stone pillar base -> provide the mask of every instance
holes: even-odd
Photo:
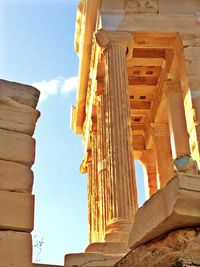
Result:
[[[129,249],[128,247],[128,243],[126,242],[95,242],[90,244],[89,244],[85,251],[86,253],[93,252],[100,252],[106,254],[124,254],[128,253]]]
[[[119,255],[115,254],[114,255],[110,254],[97,253],[91,252],[93,253],[83,253],[67,254],[65,257],[65,261],[64,266],[67,267],[71,267],[75,266],[77,267],[81,266],[88,267],[110,267],[117,263],[122,257],[124,255],[118,254]]]
[[[170,181],[169,181],[165,188],[161,189],[154,195],[137,211],[134,222],[129,239],[129,248],[135,248],[138,246],[163,235],[164,234],[176,229],[187,227],[198,226],[200,225],[200,175],[192,175],[180,173]]]

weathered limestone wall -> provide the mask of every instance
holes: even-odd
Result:
[[[33,87],[16,83],[0,80],[0,215],[0,267],[32,267],[32,243],[31,232],[34,226],[34,196],[32,195],[33,175],[31,168],[35,158],[35,141],[32,137],[39,114],[39,111],[35,110],[39,96],[39,91]]]

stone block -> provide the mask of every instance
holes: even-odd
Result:
[[[2,96],[0,94],[0,128],[3,129],[18,132],[27,134],[32,136],[34,132],[36,122],[39,116],[39,112],[36,110],[28,106],[19,103],[15,101],[8,97]]]
[[[33,263],[33,267],[63,267],[63,264],[62,266],[58,265],[54,265],[44,264]]]
[[[161,189],[148,200],[144,204],[136,213],[135,218],[131,232],[129,238],[129,247],[134,248],[149,241],[158,237],[172,230],[187,227],[195,226],[200,224],[200,175],[192,175],[180,174],[169,181],[165,188]]]
[[[128,247],[128,243],[126,242],[96,242],[89,244],[85,250],[85,252],[100,252],[106,254],[119,254],[117,253],[123,254],[128,253],[129,249]]]
[[[29,136],[24,134],[8,131],[0,129],[0,159],[22,163],[26,165],[30,166],[34,163],[35,155],[35,140]]]
[[[79,267],[77,266],[92,267],[110,267],[114,264],[121,259],[122,255],[118,254],[119,255],[105,255],[101,253],[75,253],[73,254],[69,254],[65,255],[65,267],[70,267],[74,266]]]
[[[199,75],[198,75],[200,71],[200,60],[186,60],[185,63],[186,61],[186,66],[187,74],[190,76],[195,76],[199,77]]]
[[[10,231],[0,231],[0,267],[32,267],[32,239],[30,234]]]
[[[25,85],[20,83],[12,82],[0,79],[0,95],[9,97],[19,103],[29,106],[33,108],[36,108],[38,101],[40,93],[41,92],[37,89],[29,85]]]
[[[0,190],[4,190],[18,192],[25,192],[30,193],[32,192],[33,178],[33,173],[29,167],[23,164],[16,163],[11,161],[0,160]]]
[[[200,47],[188,47],[184,48],[184,55],[186,60],[200,60]]]
[[[34,196],[29,194],[5,191],[0,191],[0,229],[5,230],[14,230],[18,231],[31,232],[33,228],[34,218]]]

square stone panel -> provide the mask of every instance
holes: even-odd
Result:
[[[35,140],[28,135],[24,134],[0,129],[0,159],[22,163],[26,165],[30,166],[34,163],[35,155]]]
[[[0,231],[0,267],[32,267],[32,239],[30,234],[11,231]]]
[[[20,193],[5,191],[0,191],[0,229],[5,230],[14,230],[18,231],[31,232],[33,228],[34,218],[34,196],[26,193]]]
[[[25,165],[13,162],[12,161],[0,160],[0,190],[5,190],[7,191],[31,193],[32,192],[33,178],[33,172],[32,172],[30,167]]]

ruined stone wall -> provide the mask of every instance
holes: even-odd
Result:
[[[36,108],[40,92],[33,87],[16,83],[0,80],[0,267],[32,267],[32,243],[31,232],[34,226],[34,196],[32,195],[33,177],[33,173],[31,167],[35,159],[35,140],[32,136],[34,132],[39,113]]]
[[[117,263],[114,267],[150,267],[176,267],[180,266],[185,267],[200,266],[200,228],[189,228],[186,229],[174,231],[170,233],[148,243],[140,246],[135,249],[131,251],[121,260]]]

